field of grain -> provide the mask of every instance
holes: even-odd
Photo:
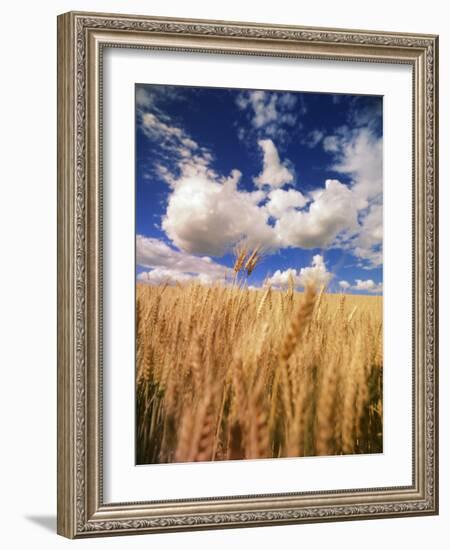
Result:
[[[382,452],[382,297],[329,294],[311,287],[301,294],[291,289],[281,291],[272,289],[250,290],[241,285],[217,286],[191,285],[163,286],[137,285],[136,326],[136,459],[138,464],[374,453]]]

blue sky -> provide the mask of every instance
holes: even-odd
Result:
[[[136,245],[137,280],[151,284],[196,280],[208,284],[229,279],[234,260],[233,249],[244,242],[249,248],[259,246],[263,253],[261,261],[248,280],[248,285],[258,287],[266,283],[281,289],[292,276],[300,290],[310,278],[319,284],[327,284],[330,291],[377,294],[382,293],[382,97],[260,90],[208,88],[138,84],[136,90]]]

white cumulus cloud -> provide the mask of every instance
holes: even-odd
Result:
[[[381,293],[383,288],[383,287],[382,283],[376,283],[372,280],[371,279],[365,280],[356,279],[356,284],[352,287],[354,290],[358,290],[367,291],[373,293]]]
[[[382,283],[375,283],[372,279],[364,280],[356,279],[354,285],[350,284],[348,281],[344,280],[339,281],[339,285],[341,289],[346,290],[354,290],[367,292],[372,293],[381,293],[383,289]]]
[[[151,269],[148,275],[142,275],[137,279],[147,281],[158,281],[162,278],[167,278],[180,281],[184,281],[193,279],[208,280],[222,280],[231,275],[232,271],[225,266],[213,261],[210,257],[204,256],[196,256],[172,248],[162,241],[154,238],[145,237],[141,235],[137,235],[136,242],[136,262],[139,266]]]
[[[370,201],[379,197],[382,192],[382,138],[378,138],[374,133],[367,128],[362,128],[343,135],[339,142],[339,153],[336,161],[333,167],[336,171],[351,175],[353,179],[353,183],[352,187],[354,191],[361,200],[361,204],[365,201]]]
[[[361,223],[361,229],[357,237],[354,242],[354,250],[355,255],[364,260],[369,268],[380,266],[383,262],[383,252],[382,248],[383,232],[383,208],[381,203],[374,203],[365,210]]]
[[[349,289],[351,286],[351,285],[348,281],[344,280],[340,280],[339,283],[340,288],[344,289],[345,290]]]
[[[296,269],[290,268],[285,270],[276,270],[272,276],[266,279],[265,283],[267,286],[271,286],[275,288],[287,288],[289,284],[289,280],[291,279],[294,281],[295,287],[299,287],[300,283],[298,279],[298,274]]]
[[[138,282],[157,286],[158,285],[168,285],[173,286],[178,283],[181,284],[185,284],[191,282],[199,283],[203,285],[226,284],[225,279],[211,276],[206,274],[190,274],[171,269],[157,268],[150,271],[140,273],[137,278]]]
[[[270,277],[264,283],[275,288],[287,288],[290,280],[292,280],[296,288],[303,287],[312,284],[318,287],[327,285],[333,276],[334,275],[327,270],[323,257],[319,253],[313,257],[311,266],[304,267],[297,271],[296,269],[292,268],[282,271],[278,270]]]
[[[318,254],[313,257],[312,261],[312,265],[309,267],[305,267],[300,269],[299,278],[300,284],[304,287],[309,284],[313,284],[317,286],[327,285],[333,276],[327,269],[322,255]]]
[[[170,269],[158,268],[153,269],[152,271],[142,272],[137,276],[137,282],[152,285],[164,285],[166,284],[172,286],[178,283],[182,284],[195,280],[195,276],[185,273]]]
[[[273,188],[278,188],[292,182],[294,178],[293,174],[289,169],[286,164],[281,162],[278,152],[272,140],[270,139],[258,140],[258,143],[263,152],[263,170],[254,180],[255,184],[260,187],[267,185]]]
[[[326,180],[324,188],[315,192],[313,201],[306,211],[289,210],[276,222],[275,229],[280,245],[285,247],[322,248],[332,245],[337,236],[343,232],[354,233],[358,228],[357,215],[358,211],[354,196],[349,187],[336,180]]]
[[[275,189],[268,194],[268,201],[265,206],[270,215],[275,218],[280,218],[288,211],[297,208],[303,208],[307,203],[307,198],[300,192],[294,189],[285,190],[281,189]]]
[[[214,256],[221,256],[244,238],[250,246],[260,246],[266,249],[275,247],[276,241],[274,230],[268,223],[268,212],[257,204],[265,197],[263,191],[246,192],[236,189],[241,173],[235,170],[230,177],[222,182],[203,176],[184,177],[177,181],[173,191],[169,196],[167,209],[162,221],[162,227],[168,236],[177,247],[191,254],[206,254]]]
[[[360,259],[362,267],[373,268],[382,264],[382,222],[383,160],[382,137],[377,137],[370,126],[357,127],[351,130],[346,126],[342,126],[333,136],[328,136],[323,139],[324,150],[332,154],[334,161],[332,167],[336,172],[344,174],[351,178],[350,186],[353,196],[353,202],[358,210],[358,215],[360,226],[355,239],[346,247]]]

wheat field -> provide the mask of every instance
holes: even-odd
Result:
[[[285,291],[270,289],[251,290],[241,284],[207,286],[191,283],[177,286],[136,284],[136,462],[140,464],[372,453],[382,452],[382,382],[383,378],[382,331],[382,297],[333,294],[311,286],[301,293],[290,288]]]

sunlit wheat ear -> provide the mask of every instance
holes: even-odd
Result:
[[[325,367],[318,398],[317,407],[316,438],[316,455],[328,455],[333,453],[333,449],[332,440],[334,436],[334,422],[333,418],[336,398],[336,389],[338,377],[340,375],[339,370],[341,363],[341,356],[339,348],[333,350],[332,356]]]
[[[146,345],[144,348],[143,358],[140,359],[139,363],[140,369],[139,367],[138,373],[137,384],[147,384],[151,380],[153,368],[153,351],[151,345]]]
[[[244,268],[247,272],[247,276],[251,275],[260,259],[260,255],[258,254],[259,250],[259,247],[256,247],[252,252],[248,258],[245,264]]]
[[[137,297],[136,310],[136,323],[137,337],[145,339],[145,335],[148,317],[150,313],[151,307],[149,307],[149,303],[151,303],[151,300],[145,292],[141,292]],[[144,289],[147,290],[147,288]]]
[[[322,284],[316,301],[315,303],[314,312],[314,316],[315,320],[319,320],[321,313],[321,305],[324,292],[326,287]]]
[[[288,305],[292,307],[294,297],[295,285],[295,281],[294,277],[291,272],[290,272],[288,276],[288,287],[286,293],[286,300]]]
[[[283,342],[281,348],[280,356],[283,361],[287,361],[292,354],[298,341],[301,337],[311,318],[313,313],[316,296],[315,285],[310,284],[306,287],[303,299],[298,308],[297,312],[293,316],[289,328],[288,328]]]
[[[270,304],[271,293],[271,289],[270,284],[265,291],[260,301],[256,314],[256,318],[259,319],[264,309],[266,304]]]
[[[237,245],[234,250],[235,262],[233,268],[234,274],[235,272],[235,277],[236,277],[243,267],[248,253],[248,248],[244,245]]]
[[[311,371],[311,366],[304,360],[304,364],[298,374],[299,381],[298,390],[295,397],[294,406],[294,415],[288,431],[286,445],[286,455],[292,457],[305,455],[304,448],[305,432],[308,419],[308,409],[313,403],[314,386],[312,382]]]
[[[345,305],[346,300],[346,296],[344,294],[340,296],[339,303],[337,310],[336,316],[337,318],[341,318],[343,316]]]
[[[352,358],[346,372],[346,376],[344,397],[342,419],[342,443],[343,451],[346,455],[355,451],[355,434],[356,400],[358,388],[358,363],[361,359],[362,336],[358,333],[356,340]]]
[[[231,368],[232,370],[232,381],[234,393],[234,398],[232,406],[231,413],[237,418],[244,409],[245,411],[247,404],[247,390],[245,382],[245,374],[243,370],[242,360],[239,359],[234,360]]]
[[[381,330],[381,326],[380,324],[380,329],[377,335],[376,342],[375,347],[376,345],[374,361],[376,366],[376,367],[380,368],[383,364],[383,338]]]
[[[150,322],[152,327],[156,327],[156,324],[158,320],[161,301],[161,296],[162,292],[158,294],[150,312]]]
[[[357,386],[357,393],[355,407],[355,430],[356,436],[359,440],[361,433],[361,423],[368,409],[369,391],[369,379],[371,368],[374,366],[371,364],[370,355],[366,351],[374,348],[374,339],[372,335],[369,339],[366,335],[366,339],[363,345],[358,349],[359,359],[357,363],[357,370],[356,374]]]
[[[350,324],[357,310],[357,306],[354,306],[354,307],[348,317],[347,322],[349,324]]]
[[[137,383],[140,384],[147,382],[151,376],[151,366],[152,362],[151,351],[151,344],[145,340],[145,327],[146,325],[144,315],[144,308],[142,296],[138,296],[136,306],[136,349]]]
[[[204,367],[202,359],[202,343],[200,335],[196,334],[192,340],[191,355],[189,363],[190,372],[193,379],[192,382],[192,386],[194,390],[194,395],[199,395],[201,391],[204,374]]]
[[[143,310],[143,304],[142,300],[138,295],[136,302],[136,346],[139,354],[143,347],[143,338],[144,326],[143,319],[144,315]]]
[[[219,386],[215,381],[210,371],[203,379],[203,393],[194,405],[195,409],[195,417],[194,428],[191,446],[191,455],[190,460],[195,461],[199,461],[212,460],[212,456],[214,447],[215,427],[215,422],[217,410],[217,399]]]

